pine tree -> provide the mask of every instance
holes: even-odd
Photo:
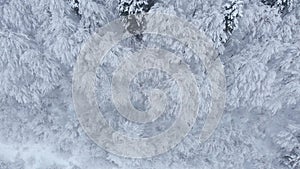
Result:
[[[224,12],[225,16],[224,20],[225,26],[224,31],[231,34],[234,29],[238,26],[238,20],[237,18],[242,16],[242,10],[241,12],[242,4],[243,2],[239,0],[230,0],[230,2],[226,4],[225,5],[225,10]]]
[[[276,5],[279,9],[280,12],[284,15],[290,12],[291,12],[291,11],[293,8],[293,1],[295,0],[277,0]]]
[[[278,8],[280,13],[282,13],[284,15],[290,12],[291,12],[291,11],[293,8],[294,0],[262,0],[261,2],[265,4],[265,5],[269,5],[269,6]]]
[[[69,2],[71,6],[72,10],[73,9],[77,15],[81,15],[79,13],[79,0],[69,0]]]
[[[135,36],[141,38],[141,34],[144,28],[144,13],[149,11],[151,7],[151,4],[153,7],[153,2],[155,1],[151,1],[151,3],[148,2],[148,0],[119,0],[118,11],[119,9],[119,15],[124,17],[123,18],[124,25],[126,29],[127,30],[132,34],[137,35]]]
[[[136,14],[140,14],[144,12],[148,12],[150,9],[152,5],[153,7],[154,1],[144,0],[119,0],[119,6],[118,4],[119,14],[122,16],[126,16]]]

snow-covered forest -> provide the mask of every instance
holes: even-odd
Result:
[[[0,169],[157,169],[300,169],[300,0],[294,0],[127,0],[0,0]],[[74,65],[83,45],[97,29],[120,17],[156,12],[174,15],[190,23],[200,31],[204,32],[212,41],[216,51],[223,64],[226,77],[226,106],[218,127],[207,141],[203,143],[197,142],[194,137],[197,133],[198,123],[182,142],[168,152],[151,158],[135,159],[121,157],[107,152],[92,141],[83,130],[77,119],[72,97],[72,80]],[[108,54],[105,63],[115,65],[120,57],[148,45],[159,46],[175,51],[181,49],[183,45],[165,37],[139,34],[123,41]],[[113,114],[106,115],[115,128],[127,134],[137,136],[147,136],[155,134],[161,129],[153,130],[149,127],[141,126],[121,120]],[[102,76],[103,72],[98,70],[97,95],[100,107],[113,111],[112,106],[103,101],[110,97],[108,92],[109,80]],[[136,78],[131,86],[131,100],[139,109],[147,110],[147,100],[139,95],[140,90],[136,85],[140,79]],[[173,117],[171,115],[151,127],[164,129],[171,125]],[[147,72],[140,76],[152,77],[156,75],[167,78],[163,73]],[[210,94],[209,87],[203,79],[203,91],[205,96]],[[172,86],[167,89],[176,99],[176,90]],[[175,111],[177,102],[173,101],[169,108]],[[191,53],[183,51],[187,56]],[[203,105],[203,111],[208,107]]]

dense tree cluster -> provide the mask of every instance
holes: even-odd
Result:
[[[300,165],[300,128],[299,124],[300,92],[300,2],[291,0],[241,0],[167,0],[161,1],[139,0],[62,0],[0,0],[0,169],[43,168],[67,168],[78,169],[98,167],[109,168],[193,168],[200,166],[204,168],[261,168],[268,169],[287,168],[298,169]],[[82,46],[91,35],[100,27],[121,16],[136,15],[145,12],[161,12],[180,17],[194,25],[199,31],[203,31],[211,40],[224,66],[227,84],[226,109],[218,128],[207,142],[201,143],[192,140],[189,134],[183,142],[167,153],[151,159],[128,159],[109,154],[92,142],[82,129],[76,117],[72,101],[72,82],[73,66]],[[128,54],[137,45],[130,41],[124,41],[126,48],[118,49],[108,54],[113,55],[107,66],[113,66],[120,63],[116,61],[120,56]],[[170,39],[156,38],[157,42],[166,42],[166,46],[187,54],[179,45]],[[142,41],[149,42],[146,35]],[[100,91],[106,95],[109,91]]]

